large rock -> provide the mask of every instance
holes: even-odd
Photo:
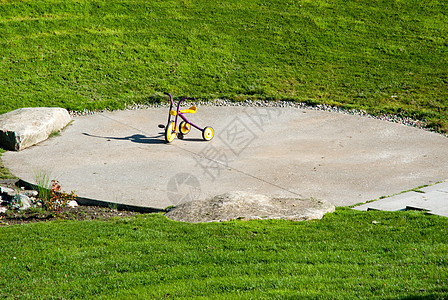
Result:
[[[299,221],[313,219],[319,219],[323,217],[325,213],[334,211],[335,207],[329,203],[311,198],[307,199],[293,198],[275,198],[244,192],[232,192],[213,197],[213,198],[182,203],[168,211],[165,215],[174,220],[194,223],[199,222],[222,221],[227,221],[233,219],[242,219],[246,220],[255,219],[283,219]]]
[[[27,194],[33,191],[26,191],[19,189],[14,189],[6,187],[0,186],[0,204],[8,207],[14,209],[26,210],[30,208],[32,204],[32,200]],[[0,208],[0,212],[6,212],[5,208]]]
[[[40,108],[24,108],[15,110],[2,115],[0,115],[0,147],[9,150],[18,151],[36,144],[47,139],[52,132],[58,131],[65,127],[70,121],[71,119],[68,111],[62,108],[51,108],[44,107]]]

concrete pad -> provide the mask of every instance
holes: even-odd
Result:
[[[410,192],[401,194],[394,196],[381,199],[369,203],[354,207],[355,210],[366,210],[370,209],[377,210],[392,211],[405,210],[407,206],[417,208],[418,205],[424,201],[424,197],[422,193],[412,191]]]
[[[36,107],[38,108],[22,108],[0,115],[0,147],[9,150],[19,151],[47,139],[51,133],[61,130],[64,127],[70,122],[71,118],[67,110],[62,108]]]
[[[163,208],[188,200],[203,199],[234,191],[242,191],[278,197],[308,198],[313,197],[341,206],[356,204],[448,178],[448,139],[441,135],[402,125],[364,117],[319,111],[290,108],[202,107],[189,119],[200,126],[212,126],[215,130],[215,138],[209,142],[203,142],[201,133],[193,128],[184,140],[175,139],[171,144],[164,144],[163,131],[156,126],[167,122],[168,108],[103,113],[74,118],[74,122],[63,131],[60,136],[19,152],[8,152],[3,155],[4,164],[17,176],[26,181],[34,182],[33,172],[47,172],[60,181],[63,190],[74,190],[81,196],[95,199],[156,208]]]
[[[448,181],[446,181],[444,182],[438,183],[434,185],[429,186],[419,189],[425,193],[430,193],[435,191],[448,194]]]
[[[411,191],[385,198],[355,207],[353,208],[357,210],[365,210],[372,209],[377,210],[392,211],[412,209],[424,210],[430,213],[448,217],[448,182],[444,182],[423,188],[416,191]]]

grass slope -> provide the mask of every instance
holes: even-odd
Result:
[[[0,249],[0,296],[7,299],[91,298],[102,299],[192,298],[196,297],[217,299],[240,298],[340,298],[344,299],[367,298],[413,298],[440,299],[448,297],[448,219],[416,212],[362,212],[338,208],[335,213],[326,215],[322,220],[305,222],[277,221],[236,221],[220,223],[190,224],[171,221],[160,215],[151,215],[108,221],[54,222],[5,227],[0,228]]]
[[[248,98],[285,99],[315,103],[325,103],[350,108],[365,109],[372,113],[386,112],[400,114],[428,120],[433,127],[442,131],[448,128],[447,106],[448,102],[448,1],[388,0],[374,1],[366,0],[238,1],[172,0],[168,1],[124,0],[0,0],[0,113],[26,106],[60,106],[73,110],[108,108],[122,108],[125,103],[145,103],[159,100],[162,92],[167,91],[179,96],[189,95],[204,99],[225,98],[239,100]]]

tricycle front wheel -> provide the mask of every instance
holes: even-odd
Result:
[[[166,126],[165,131],[165,141],[168,143],[172,142],[176,136],[175,123],[176,122],[172,121]]]

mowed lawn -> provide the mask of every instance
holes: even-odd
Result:
[[[209,299],[312,299],[446,299],[448,295],[448,218],[426,215],[421,212],[361,212],[339,207],[335,213],[328,214],[321,220],[297,222],[277,220],[255,221],[235,221],[219,223],[190,224],[172,221],[159,214],[105,221],[67,221],[0,227],[0,297],[8,299],[188,299],[194,298]]]
[[[162,92],[167,91],[177,96],[192,96],[201,99],[223,98],[236,100],[253,99],[291,100],[317,104],[322,103],[349,108],[364,109],[372,113],[394,113],[426,120],[435,129],[445,131],[448,127],[447,109],[448,101],[448,1],[391,0],[379,1],[364,0],[242,1],[237,0],[217,1],[172,0],[168,1],[124,0],[91,1],[85,0],[1,0],[0,5],[0,113],[27,106],[60,106],[72,110],[111,108],[123,108],[125,103],[148,103],[161,100]]]
[[[31,106],[58,106],[73,110],[110,108],[119,109],[130,103],[151,103],[162,101],[162,92],[167,91],[177,96],[191,96],[206,100],[222,98],[238,101],[249,99],[288,100],[366,110],[371,113],[391,113],[426,120],[431,127],[442,132],[448,129],[448,52],[448,1],[353,1],[243,1],[111,0],[99,1],[77,0],[0,0],[0,113]],[[419,212],[360,212],[338,207],[335,213],[328,214],[320,221],[296,222],[278,220],[197,224],[174,222],[158,214],[105,221],[61,221],[0,227],[0,297],[7,299],[127,299],[176,298],[245,299],[250,298],[323,299],[448,299],[448,219]],[[14,176],[0,168],[0,178]]]

